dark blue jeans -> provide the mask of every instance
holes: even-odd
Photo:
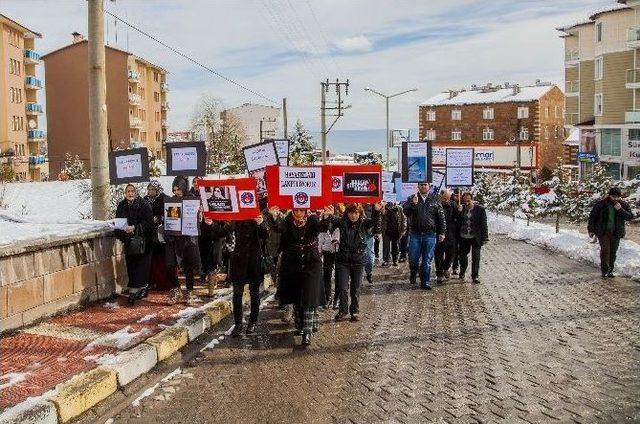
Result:
[[[431,266],[434,254],[436,243],[436,233],[421,233],[411,232],[409,238],[409,262],[411,275],[417,275],[420,267],[420,271],[419,275],[422,287],[423,286],[429,285],[431,274]]]

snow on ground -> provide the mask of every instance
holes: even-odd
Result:
[[[96,339],[87,345],[83,350],[86,351],[91,351],[95,346],[100,345],[113,346],[121,350],[131,344],[134,339],[141,339],[151,331],[146,328],[144,328],[138,332],[129,332],[131,329],[130,325],[123,328],[115,332],[107,334],[101,337]]]
[[[513,239],[523,241],[562,253],[573,259],[586,261],[599,268],[600,261],[599,256],[599,243],[592,243],[588,235],[574,230],[561,230],[556,234],[554,226],[531,222],[528,227],[525,220],[516,219],[514,223],[513,218],[501,215],[489,214],[488,220],[490,234],[504,234]],[[622,239],[618,250],[616,264],[616,272],[640,281],[640,245],[634,242]]]

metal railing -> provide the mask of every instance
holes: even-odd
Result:
[[[41,81],[34,76],[26,76],[25,80],[25,84],[27,85],[34,86],[40,88],[42,87],[42,85]]]
[[[27,112],[31,112],[42,113],[43,111],[42,105],[38,103],[27,103],[25,106],[25,108]]]
[[[40,59],[40,55],[33,50],[29,49],[25,49],[24,52],[24,57],[33,61],[39,61]]]

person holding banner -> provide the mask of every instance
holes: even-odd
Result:
[[[125,259],[128,277],[129,303],[133,305],[137,299],[138,300],[146,296],[149,289],[149,281],[151,262],[151,235],[155,229],[152,210],[149,204],[139,197],[136,188],[133,184],[127,184],[124,191],[125,197],[118,205],[115,214],[115,218],[126,218],[128,224],[123,228],[114,230],[115,236],[124,243]]]
[[[466,271],[468,266],[468,255],[471,251],[472,261],[471,277],[473,283],[480,284],[479,278],[480,258],[481,247],[488,241],[488,229],[486,212],[483,206],[474,203],[472,195],[469,191],[462,194],[462,203],[458,206],[459,236],[459,256],[460,268],[459,279],[464,280]]]
[[[319,330],[319,320],[318,307],[323,306],[326,301],[322,279],[322,261],[318,241],[319,233],[327,230],[330,221],[326,219],[321,221],[316,214],[309,214],[307,210],[301,209],[293,209],[284,219],[279,216],[279,207],[272,205],[267,216],[270,229],[281,234],[280,244],[282,268],[279,277],[279,300],[281,305],[293,304],[296,327],[302,336],[302,344],[306,346],[311,343],[311,334]],[[333,205],[324,209],[324,217],[333,215]]]
[[[418,183],[418,192],[407,200],[403,207],[404,212],[410,221],[409,250],[410,284],[416,284],[417,275],[420,269],[420,288],[430,290],[431,265],[434,255],[436,240],[441,242],[445,239],[446,227],[446,222],[443,208],[435,195],[429,195],[430,187],[429,182]]]

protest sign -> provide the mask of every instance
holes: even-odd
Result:
[[[375,203],[381,201],[383,192],[382,181],[382,170],[381,165],[333,165],[325,167],[331,172],[331,187],[333,202],[338,203],[348,203],[352,202],[363,203]]]
[[[446,148],[446,185],[450,187],[466,187],[473,186],[474,182],[474,176],[473,171],[475,154],[473,148]]]
[[[418,191],[418,183],[411,183],[403,182],[401,177],[395,179],[397,201],[402,202],[407,201],[408,197],[417,193]]]
[[[131,149],[114,151],[109,152],[109,169],[110,183],[113,185],[129,183],[136,183],[149,181],[149,167],[148,150],[144,148]]]
[[[331,173],[330,169],[318,166],[298,167],[266,166],[266,180],[268,192],[268,206],[278,206],[284,209],[321,209],[332,202],[331,189]]]
[[[206,152],[204,142],[173,142],[166,144],[167,156],[167,175],[202,176],[206,175]]]
[[[200,201],[197,197],[191,196],[178,198],[174,196],[166,199],[164,205],[164,234],[178,236],[199,236],[199,231],[198,213],[200,206]]]
[[[382,200],[387,203],[395,203],[398,201],[397,194],[394,192],[384,192],[383,194],[383,198]]]
[[[402,181],[411,183],[426,182],[431,182],[432,176],[432,152],[431,143],[427,142],[404,142],[402,145]]]
[[[218,180],[213,180],[201,179],[198,183],[198,187],[202,204],[204,217],[216,220],[243,220],[256,218],[260,213],[256,190],[256,181],[253,177],[245,178]]]
[[[268,165],[279,165],[278,155],[273,140],[270,140],[265,142],[254,144],[243,148],[243,152],[249,176],[255,178],[257,182],[257,194],[262,197],[266,194],[265,170]]]
[[[288,139],[267,139],[267,141],[273,141],[277,154],[279,165],[284,166],[288,166],[289,162],[290,143]]]

